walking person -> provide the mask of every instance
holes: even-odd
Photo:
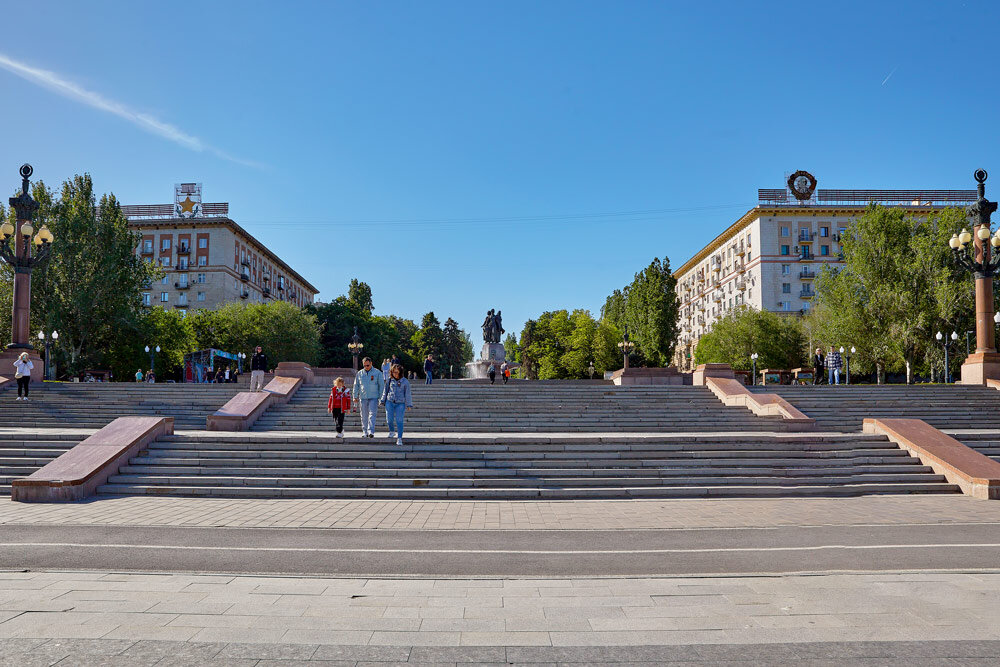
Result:
[[[500,365],[500,371],[503,384],[506,385],[510,376],[509,364],[505,361]]]
[[[362,368],[355,376],[353,387],[353,399],[359,407],[363,437],[374,438],[374,428],[378,405],[381,399],[386,382],[380,370],[374,369],[371,358],[365,357],[362,362]]]
[[[381,368],[383,376],[384,381],[388,381],[389,377],[389,373],[391,368],[391,363],[389,359],[385,358],[382,364]]]
[[[146,374],[146,382],[149,383],[155,383],[156,381],[156,377],[154,372],[151,368]]]
[[[225,375],[223,368],[220,367],[217,371],[215,375],[214,383],[220,384],[224,382]]]
[[[135,382],[140,383],[144,382],[143,381],[144,376],[142,370],[140,369],[142,368],[138,369],[135,375]]]
[[[432,384],[434,367],[433,355],[427,355],[424,365],[425,376],[426,376],[425,384],[429,385]]]
[[[389,381],[385,386],[381,403],[385,406],[390,439],[395,437],[397,446],[403,445],[404,418],[406,409],[413,408],[410,382],[406,379],[403,366],[396,364],[391,367]]]
[[[825,358],[826,367],[828,372],[828,384],[832,385],[835,384],[839,385],[839,377],[842,366],[842,358],[839,352],[835,349],[833,345],[830,345],[830,349]]]
[[[15,400],[19,400],[28,401],[29,387],[33,365],[27,352],[23,352],[19,356],[13,363],[18,394]]]
[[[493,385],[495,384],[496,370],[495,364],[491,362],[488,368],[487,373],[490,380],[490,384]]]
[[[351,411],[351,392],[346,387],[343,377],[335,378],[328,402],[328,412],[332,415],[336,426],[337,438],[343,438],[343,428],[345,415]]]
[[[820,385],[822,382],[822,378],[825,365],[825,358],[820,347],[817,347],[812,358],[812,362],[814,373],[814,385]]]
[[[268,364],[266,356],[263,352],[261,346],[257,346],[254,354],[251,359],[251,375],[250,388],[251,392],[258,392],[262,390],[264,385],[264,374],[268,372]]]

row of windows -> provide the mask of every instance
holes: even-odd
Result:
[[[152,239],[144,239],[142,243],[142,252],[148,254],[153,252],[154,242]],[[168,237],[161,237],[161,251],[169,251],[172,247],[172,239]],[[198,238],[198,249],[207,249],[208,245],[208,238]],[[183,251],[189,249],[187,245],[181,242],[180,247]]]
[[[830,245],[820,245],[820,256],[830,256]],[[785,256],[790,256],[790,245],[780,245],[780,255]],[[808,247],[801,247],[800,254],[804,257],[810,257],[814,256]]]
[[[178,259],[177,270],[186,271],[190,265],[192,265],[187,257],[179,257]],[[160,257],[157,261],[160,267],[169,268],[171,265],[171,261],[170,257]],[[197,257],[197,266],[207,266],[207,256],[202,255]]]
[[[142,304],[145,306],[152,306],[152,294],[148,292],[142,293]],[[170,299],[170,292],[160,292],[160,303],[169,303]],[[186,292],[178,295],[178,305],[186,305],[188,301]],[[206,292],[198,292],[196,296],[196,300],[202,302],[206,300]]]
[[[830,227],[826,226],[821,226],[819,229],[819,234],[820,238],[828,238],[830,235]],[[790,237],[790,227],[786,226],[780,226],[780,235],[783,237]],[[800,228],[800,234],[806,233],[811,235],[812,231],[810,227]]]

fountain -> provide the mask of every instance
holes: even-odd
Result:
[[[494,364],[499,378],[500,367],[506,360],[506,353],[504,345],[500,342],[504,331],[502,324],[502,316],[499,310],[495,311],[490,309],[482,326],[484,342],[479,359],[466,364],[467,370],[466,375],[468,379],[484,379],[488,377],[487,372],[490,364]],[[517,368],[520,364],[508,363],[509,368]]]

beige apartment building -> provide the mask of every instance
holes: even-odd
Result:
[[[949,206],[964,206],[976,201],[976,190],[825,190],[816,188],[816,179],[808,172],[800,171],[787,176],[785,189],[758,189],[758,205],[748,211],[675,271],[680,309],[680,337],[673,362],[682,370],[692,370],[693,353],[699,339],[715,321],[741,304],[785,314],[798,315],[807,313],[814,295],[813,282],[825,265],[835,269],[842,264],[840,240],[850,222],[872,202],[903,208],[912,215],[926,215]]]
[[[137,251],[139,256],[162,267],[166,275],[149,286],[142,296],[144,305],[176,309],[184,315],[190,309],[215,309],[226,303],[239,301],[261,303],[274,299],[286,301],[301,306],[313,303],[318,290],[264,245],[229,217],[227,203],[201,203],[201,183],[187,183],[175,186],[175,204],[149,205],[127,205],[122,208],[132,227],[142,236]]]

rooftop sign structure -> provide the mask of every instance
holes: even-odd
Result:
[[[174,198],[174,213],[177,218],[196,218],[202,216],[202,183],[181,183],[174,186],[175,193]]]

